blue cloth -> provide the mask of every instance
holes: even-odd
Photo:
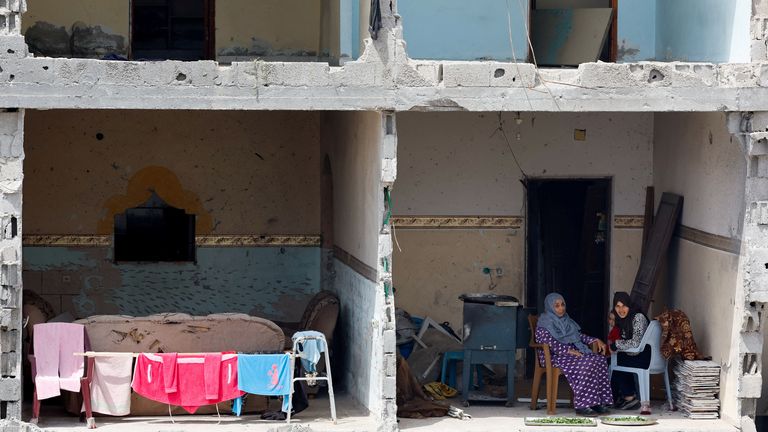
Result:
[[[286,412],[290,409],[288,399],[291,389],[290,354],[238,354],[238,388],[247,393],[269,396],[283,396],[282,412]],[[233,404],[233,412],[239,416],[242,410],[242,398],[237,398]]]
[[[302,366],[306,372],[312,373],[316,373],[316,366],[322,354],[326,349],[324,337],[323,333],[315,331],[300,331],[302,332],[297,332],[291,337],[294,342],[299,338],[304,337],[323,337],[323,339],[311,339],[300,342],[297,348],[296,356],[301,358]]]
[[[551,293],[544,299],[544,305],[545,311],[540,317],[537,323],[537,327],[546,329],[554,339],[563,344],[573,344],[581,353],[590,353],[591,349],[587,345],[582,342],[581,337],[580,326],[565,313],[561,316],[557,316],[553,306],[557,300],[561,300],[565,304],[564,298],[559,293]]]

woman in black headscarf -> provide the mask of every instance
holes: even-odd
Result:
[[[624,292],[616,292],[613,299],[613,309],[616,315],[616,325],[619,329],[620,338],[610,345],[611,350],[617,352],[617,365],[640,368],[648,368],[652,356],[650,346],[640,353],[629,353],[621,351],[638,347],[649,324],[648,318],[633,305],[628,294]],[[611,386],[616,399],[614,406],[615,409],[631,410],[641,406],[634,380],[634,375],[626,372],[614,372],[611,381]]]

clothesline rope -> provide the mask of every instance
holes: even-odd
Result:
[[[72,354],[76,356],[91,357],[137,357],[142,354],[153,354],[157,355],[162,353],[146,353],[124,352],[104,352],[86,351],[88,352],[76,353]],[[218,352],[200,352],[196,353],[176,353],[177,355],[188,356],[196,356],[208,354],[215,354]],[[282,354],[295,355],[295,353],[291,351],[287,351]],[[249,355],[258,354],[269,354],[267,353],[249,353]],[[281,354],[279,353],[272,353],[269,355],[276,354]]]

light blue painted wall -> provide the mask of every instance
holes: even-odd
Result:
[[[360,7],[359,0],[340,0],[340,50],[342,58],[346,58],[357,59],[360,54],[360,20],[359,16],[360,12]]]
[[[749,24],[751,5],[749,0],[657,0],[656,13],[656,59],[663,61],[748,62],[749,58]]]
[[[403,30],[409,56],[416,59],[473,60],[483,59],[512,60],[513,56],[510,40],[508,22],[511,21],[512,37],[516,58],[520,61],[526,61],[528,50],[526,31],[529,0],[398,0],[398,12],[403,18]]]
[[[657,0],[620,0],[617,21],[618,45],[617,62],[634,62],[654,59],[656,54],[656,6]]]
[[[320,249],[313,247],[261,247],[197,248],[198,263],[123,263],[116,265],[110,261],[110,248],[25,247],[23,251],[24,288],[36,291],[53,304],[57,298],[62,302],[57,309],[68,310],[78,317],[96,314],[124,314],[137,316],[165,312],[181,312],[198,315],[222,312],[241,312],[278,320],[298,321],[309,298],[319,290]]]

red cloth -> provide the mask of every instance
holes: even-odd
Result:
[[[615,326],[610,330],[610,331],[607,338],[608,344],[609,345],[613,343],[620,338],[620,332],[619,327]]]
[[[140,395],[154,401],[180,406],[190,413],[194,413],[198,407],[233,399],[241,396],[245,393],[238,389],[237,368],[237,354],[212,353],[203,355],[147,354],[140,354],[137,359],[132,386],[133,390]]]

